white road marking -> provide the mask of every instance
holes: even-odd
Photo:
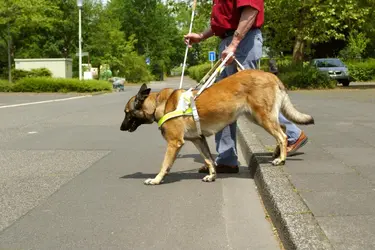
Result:
[[[36,131],[32,131],[28,132],[28,134],[35,134],[39,132]]]
[[[54,102],[58,102],[71,100],[84,98],[87,97],[92,97],[92,95],[86,95],[84,96],[71,97],[69,98],[56,99],[41,101],[36,102],[22,103],[17,104],[9,105],[0,106],[0,109],[16,107],[32,105],[48,103]]]

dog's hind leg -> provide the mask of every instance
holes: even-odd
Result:
[[[207,182],[211,182],[215,181],[216,177],[215,162],[210,151],[206,138],[203,136],[202,136],[198,139],[192,140],[193,144],[196,146],[199,151],[201,155],[204,159],[207,166],[209,170],[209,174],[205,176],[202,180],[202,181]]]
[[[150,178],[144,181],[144,184],[149,185],[156,185],[160,184],[164,177],[170,170],[175,160],[178,153],[182,147],[185,141],[181,140],[169,140],[168,143],[167,148],[160,172],[158,174],[154,179]]]
[[[280,146],[281,145],[277,144],[275,149],[273,153],[273,158],[276,158],[280,156]],[[286,131],[286,126],[284,124],[280,124],[280,126],[282,130],[284,133],[285,135]]]
[[[268,118],[270,119],[263,119],[262,122],[263,128],[268,132],[276,139],[278,147],[279,147],[280,153],[279,157],[278,157],[272,161],[273,166],[274,165],[284,165],[285,163],[287,152],[286,153],[287,141],[287,137],[286,135],[281,128],[281,127],[276,119]]]

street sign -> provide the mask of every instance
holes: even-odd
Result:
[[[82,56],[88,56],[88,52],[82,52],[82,54],[81,52]],[[76,53],[76,56],[79,56],[79,53]]]
[[[209,51],[209,61],[214,62],[216,59],[216,55],[215,51]]]
[[[150,58],[148,56],[146,59],[146,64],[149,65],[150,65]]]

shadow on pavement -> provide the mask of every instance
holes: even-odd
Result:
[[[179,159],[188,158],[193,158],[194,162],[200,163],[204,164],[205,163],[203,157],[199,154],[181,154],[176,157],[177,159],[181,158]],[[217,156],[217,154],[212,154],[213,158],[215,159]]]
[[[177,182],[183,180],[190,180],[194,179],[198,180],[202,178],[208,174],[202,173],[198,173],[198,168],[189,170],[181,171],[174,171],[172,167],[171,172],[165,177],[163,182],[164,184],[169,183]],[[256,169],[250,167],[250,172],[248,166],[239,166],[239,173],[230,174],[218,173],[217,175],[217,179],[232,178],[248,178],[253,179],[254,175]],[[138,172],[120,177],[122,179],[143,179],[154,178],[158,173],[159,168],[153,173],[148,173]],[[262,153],[256,153],[254,154],[259,162],[259,164],[268,164],[273,160],[271,152],[266,152]],[[193,158],[195,163],[196,162],[204,164],[204,162],[200,154],[183,154],[185,155],[180,155],[176,158]],[[292,158],[304,153],[297,153],[292,156],[287,158],[287,160],[293,160],[300,161],[303,159],[296,158]],[[255,160],[255,157],[252,157],[252,160]],[[213,155],[214,159],[217,155]]]
[[[341,86],[337,86],[338,89],[344,89],[342,90],[349,89],[375,89],[375,83],[374,85],[366,84],[359,84],[357,85],[350,85],[346,87]]]
[[[172,168],[171,172],[165,177],[163,182],[164,184],[169,183],[177,182],[183,180],[190,180],[194,179],[199,180],[208,174],[202,173],[198,173],[198,168],[189,170],[180,171],[176,171]],[[218,173],[217,175],[217,179],[230,178],[251,178],[249,171],[247,166],[239,166],[239,173],[230,174]],[[120,177],[120,178],[125,179],[142,179],[153,178],[159,173],[157,168],[154,173],[146,173],[138,172]],[[204,160],[202,158],[200,154],[185,154],[183,155],[178,155],[177,158],[193,158],[195,163],[196,162],[204,164]],[[217,156],[213,154],[214,159]]]
[[[175,171],[174,173],[172,168],[172,172],[165,176],[164,181],[163,179],[163,184],[172,183],[184,180],[199,180],[204,179],[202,178],[208,174],[202,173],[198,173],[198,169],[189,170],[183,171]],[[247,167],[243,166],[238,167],[240,168],[239,173],[229,174],[218,173],[217,175],[217,179],[232,178],[241,178],[252,179],[249,172]],[[149,173],[135,172],[137,173],[126,175],[119,178],[126,179],[143,179],[145,180],[149,178],[155,178],[158,172],[153,173]]]
[[[257,169],[258,168],[252,166],[256,166],[264,164],[271,164],[271,163],[273,159],[272,154],[274,153],[270,152],[262,152],[260,153],[255,153],[251,156],[249,161],[250,163],[249,170],[250,168],[250,174],[251,178],[254,178],[255,173]],[[298,158],[292,158],[305,153],[300,152],[296,152],[294,155],[290,156],[287,157],[286,161],[301,161],[304,159]],[[257,161],[257,163],[255,162],[253,161]]]

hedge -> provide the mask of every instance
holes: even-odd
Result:
[[[84,80],[74,79],[54,78],[42,77],[32,78],[24,78],[11,85],[10,91],[15,92],[64,92],[62,93],[71,92],[89,92],[108,91],[112,91],[112,84],[106,81],[96,80]]]
[[[198,82],[202,79],[207,72],[211,69],[211,63],[206,63],[198,65],[189,67],[187,71],[188,71],[188,73],[189,77],[197,81]]]
[[[352,79],[352,81],[366,81],[375,80],[375,59],[371,59],[361,62],[351,61],[345,62],[349,70],[349,73]]]
[[[279,67],[279,72],[282,72],[278,76],[287,88],[292,90],[299,89],[332,89],[336,87],[337,83],[335,80],[330,79],[328,75],[318,70],[314,67],[307,64],[291,64],[287,66],[283,66]]]
[[[11,92],[12,84],[11,84],[6,80],[0,80],[0,92]]]
[[[49,69],[45,68],[37,68],[35,69],[28,70],[16,69],[12,69],[12,79],[13,81],[17,81],[23,78],[28,77],[52,77],[52,73]]]

